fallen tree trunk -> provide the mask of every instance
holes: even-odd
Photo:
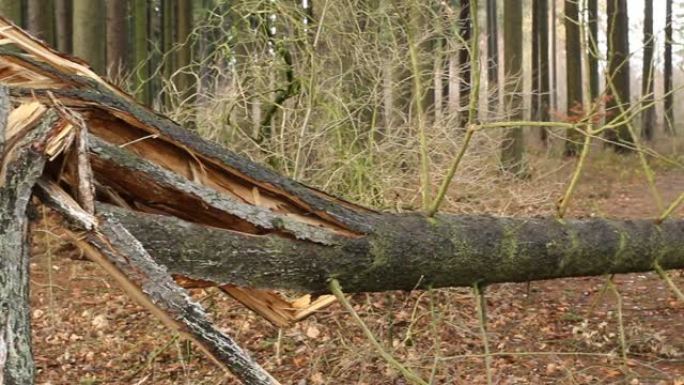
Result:
[[[176,282],[190,285],[217,286],[276,324],[286,326],[331,301],[320,301],[307,308],[297,308],[277,294],[254,288],[280,288],[319,293],[328,291],[328,281],[334,277],[349,291],[379,291],[524,281],[652,270],[655,263],[665,269],[684,268],[684,221],[627,221],[596,219],[559,221],[553,218],[500,218],[485,216],[438,215],[431,219],[419,213],[401,215],[377,213],[308,187],[202,139],[172,121],[140,105],[130,97],[93,73],[86,65],[49,49],[0,17],[0,46],[0,73],[0,80],[23,105],[23,112],[36,110],[36,99],[50,106],[61,115],[59,129],[46,136],[47,129],[22,126],[11,134],[0,132],[3,154],[0,199],[0,251],[3,255],[0,279],[0,383],[31,383],[27,296],[25,209],[33,185],[49,156],[40,184],[45,201],[73,222],[74,229],[62,228],[134,297],[168,325],[194,340],[214,361],[236,373],[245,383],[276,384],[233,340],[216,330]]]
[[[597,219],[559,221],[553,218],[504,218],[485,216],[440,215],[432,219],[419,214],[399,215],[387,214],[373,220],[373,230],[363,237],[349,238],[333,246],[272,235],[251,235],[193,224],[173,217],[145,214],[101,204],[97,211],[106,217],[115,218],[137,238],[157,261],[163,264],[173,273],[222,284],[227,283],[249,287],[294,289],[309,292],[326,292],[329,278],[337,278],[344,286],[346,291],[366,292],[435,287],[471,286],[475,283],[520,282],[546,279],[650,271],[655,261],[665,268],[684,268],[684,220],[671,220],[658,225],[649,220],[620,220]]]

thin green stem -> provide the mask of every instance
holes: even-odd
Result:
[[[684,193],[681,193],[676,200],[671,203],[669,207],[665,210],[657,220],[656,223],[659,224],[666,220],[684,201]]]
[[[617,304],[617,308],[618,324],[620,344],[621,357],[623,362],[623,365],[627,366],[627,346],[623,318],[623,303],[622,298],[617,288],[611,279],[608,282],[609,287],[614,294],[616,298]]]
[[[673,292],[680,302],[684,302],[684,293],[681,291],[664,270],[656,261],[653,266],[655,270],[658,274],[666,283]]]
[[[362,330],[364,334],[380,356],[391,366],[397,370],[408,380],[415,384],[425,385],[429,385],[429,384],[409,369],[396,360],[392,355],[388,353],[378,341],[370,330],[353,308],[345,296],[338,280],[332,279],[329,283],[329,288],[331,292],[354,319]]]
[[[586,161],[587,156],[589,152],[591,141],[591,135],[585,135],[584,143],[579,157],[578,162],[570,182],[563,197],[560,202],[558,207],[557,214],[558,218],[563,218],[567,210],[572,195],[575,190],[581,175],[581,172]]]
[[[473,284],[473,289],[476,300],[477,310],[482,342],[484,346],[484,357],[487,381],[487,385],[492,385],[493,383],[491,368],[491,362],[492,358],[490,354],[489,344],[486,327],[486,299],[483,291],[479,283]]]

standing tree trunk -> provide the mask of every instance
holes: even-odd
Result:
[[[470,0],[461,0],[460,4],[459,21],[459,32],[461,39],[461,45],[459,49],[459,69],[460,73],[459,92],[459,101],[460,105],[459,114],[459,129],[466,129],[469,114],[468,110],[471,85],[470,50],[470,43],[472,38],[471,27],[471,23]]]
[[[565,26],[566,36],[565,40],[566,66],[567,114],[569,121],[575,121],[581,118],[583,114],[582,107],[583,103],[582,86],[582,73],[580,35],[578,4],[577,0],[564,0],[564,6]],[[579,152],[581,144],[581,138],[579,133],[572,129],[568,129],[566,133],[566,140],[564,150],[565,156],[576,156]]]
[[[672,55],[672,33],[673,29],[672,22],[672,0],[666,0],[666,14],[665,37],[664,60],[664,92],[665,128],[666,133],[672,135],[676,132],[675,127],[673,104],[674,98],[673,93],[673,78]]]
[[[72,0],[55,0],[55,22],[56,44],[58,50],[67,53],[72,53],[72,35],[73,31],[72,16]]]
[[[0,0],[0,13],[3,17],[7,18],[17,25],[22,26],[22,1],[18,0]]]
[[[532,120],[544,121],[548,121],[550,117],[549,111],[550,107],[549,60],[549,27],[548,0],[535,0],[533,3],[533,32],[532,63],[533,67]],[[541,127],[539,131],[542,144],[546,147],[548,144],[548,134],[547,127]]]
[[[107,14],[106,29],[107,49],[106,55],[107,59],[107,69],[111,78],[120,79],[126,71],[128,44],[127,21],[126,19],[128,7],[128,0],[106,0]]]
[[[174,52],[174,48],[177,42],[176,37],[176,28],[177,23],[176,16],[176,12],[177,0],[161,0],[161,15],[162,19],[161,32],[161,49],[163,57],[162,61],[163,85],[164,96],[163,103],[166,108],[172,109],[172,99],[175,93],[171,83],[177,68],[176,63],[176,56]]]
[[[151,105],[151,96],[149,79],[150,75],[150,70],[148,16],[148,2],[145,0],[133,0],[133,54],[132,67],[136,69],[133,77],[137,92],[136,95],[140,102],[147,105]]]
[[[72,40],[74,55],[86,60],[95,71],[100,74],[104,74],[106,70],[105,57],[105,41],[104,37],[105,33],[105,26],[104,19],[105,9],[103,0],[73,0],[73,40]]]
[[[623,110],[627,111],[630,107],[630,75],[629,52],[629,26],[626,0],[608,0],[607,12],[608,16],[608,77],[606,86],[608,98],[606,105],[606,114],[608,121],[619,116]],[[620,123],[615,129],[606,130],[605,137],[608,141],[607,145],[611,146],[616,152],[626,152],[630,150],[624,145],[633,143],[625,118]]]
[[[653,139],[656,121],[654,101],[654,74],[655,70],[654,59],[653,13],[653,0],[644,0],[644,16],[643,43],[644,49],[642,69],[642,101],[643,109],[641,117],[642,121],[641,133],[642,137],[649,141]]]
[[[538,0],[539,8],[538,12],[540,29],[539,44],[539,88],[540,96],[539,117],[540,121],[550,121],[550,93],[549,60],[549,19],[548,4],[549,0]],[[543,126],[541,136],[544,143],[548,143],[548,135],[547,128]]]
[[[177,88],[181,96],[181,102],[191,102],[193,97],[196,92],[195,77],[191,74],[192,48],[193,46],[192,41],[193,21],[192,0],[178,0],[177,17],[177,34],[176,38],[179,44],[176,56],[176,66],[179,72],[177,75]]]
[[[552,5],[551,14],[551,80],[552,86],[551,101],[551,105],[554,110],[557,111],[559,110],[557,89],[558,91],[557,66],[557,0],[550,0]]]
[[[599,94],[598,50],[598,0],[587,0],[587,4],[588,18],[587,22],[588,30],[589,64],[590,97],[592,101],[597,102],[596,99]]]
[[[504,5],[504,67],[506,75],[505,98],[505,104],[509,120],[522,120],[522,64],[523,60],[522,39],[522,10],[523,4],[522,0],[505,0]],[[501,162],[504,171],[520,176],[525,175],[525,167],[523,161],[524,140],[522,126],[506,129],[502,143]]]
[[[54,25],[53,0],[27,0],[27,28],[33,35],[38,37],[50,45],[54,47]]]
[[[490,114],[497,116],[498,104],[499,87],[498,64],[499,60],[498,56],[498,39],[497,16],[497,0],[486,0],[487,41],[487,53],[488,63],[487,67],[488,87],[489,96],[488,103],[488,109]]]

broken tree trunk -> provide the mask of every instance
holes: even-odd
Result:
[[[0,384],[32,384],[34,372],[30,341],[30,316],[28,302],[29,276],[29,253],[27,207],[31,198],[32,187],[43,171],[46,156],[44,152],[55,116],[50,114],[37,121],[30,116],[25,119],[13,119],[8,123],[10,105],[6,88],[0,88],[0,151],[2,162],[0,166]]]
[[[22,105],[14,110],[26,119],[1,135],[3,145],[0,238],[1,264],[0,362],[6,383],[32,383],[28,328],[25,211],[34,181],[41,176],[37,192],[44,202],[68,219],[61,229],[130,294],[168,325],[196,342],[208,356],[249,384],[277,383],[228,337],[218,332],[178,285],[217,286],[278,325],[288,325],[331,301],[324,300],[302,307],[262,288],[292,289],[313,293],[327,292],[329,278],[337,279],[350,291],[374,291],[511,282],[652,270],[654,263],[666,269],[684,268],[684,220],[624,221],[597,219],[560,221],[553,218],[501,218],[485,216],[440,215],[430,219],[421,214],[394,215],[374,212],[293,181],[205,140],[143,106],[101,78],[80,61],[52,50],[0,17],[0,47],[0,66],[0,81]],[[39,101],[59,112],[59,124],[31,125],[47,110]]]

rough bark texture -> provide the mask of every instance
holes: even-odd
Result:
[[[218,283],[229,283],[248,287],[287,288],[312,292],[326,292],[329,278],[337,278],[348,291],[380,291],[452,286],[471,286],[475,283],[518,282],[566,277],[649,271],[656,260],[665,268],[684,268],[684,221],[667,221],[660,225],[648,220],[622,221],[598,219],[560,221],[550,218],[501,218],[485,216],[441,215],[432,220],[418,214],[398,215],[386,214],[372,221],[375,229],[364,237],[348,239],[337,245],[322,245],[270,235],[257,236],[201,226],[170,217],[138,213],[105,205],[97,207],[100,213],[116,219],[137,238],[157,261],[165,265],[170,272]]]
[[[31,350],[30,315],[28,304],[29,272],[28,220],[26,212],[34,183],[41,174],[45,163],[45,158],[41,150],[54,119],[48,118],[41,124],[16,143],[7,142],[7,146],[2,146],[2,176],[0,180],[0,258],[0,384],[17,385],[33,384],[34,368]],[[0,137],[4,143],[7,114],[9,105],[6,89],[0,91]]]
[[[626,0],[608,0],[607,12],[608,16],[608,67],[607,91],[608,99],[606,107],[607,120],[619,116],[622,110],[627,111],[630,107],[630,75],[629,52],[629,26]],[[617,152],[624,152],[629,151],[628,147],[633,141],[626,122],[613,129],[607,130],[605,136],[610,146]]]
[[[574,121],[583,116],[582,109],[583,102],[582,91],[582,75],[581,52],[582,48],[580,44],[579,10],[577,0],[564,0],[565,29],[566,33],[565,44],[566,68],[566,76],[567,104],[566,109],[569,120]],[[582,139],[582,135],[574,129],[568,129],[566,132],[566,138],[564,152],[565,156],[577,156],[581,147]]]
[[[522,120],[522,67],[523,58],[522,41],[522,14],[523,2],[519,0],[506,0],[504,4],[504,65],[506,77],[505,96],[505,105],[508,110],[507,115],[510,120]],[[524,140],[522,127],[506,129],[502,143],[501,163],[504,171],[517,175],[523,175],[525,171],[525,166],[523,162]]]

